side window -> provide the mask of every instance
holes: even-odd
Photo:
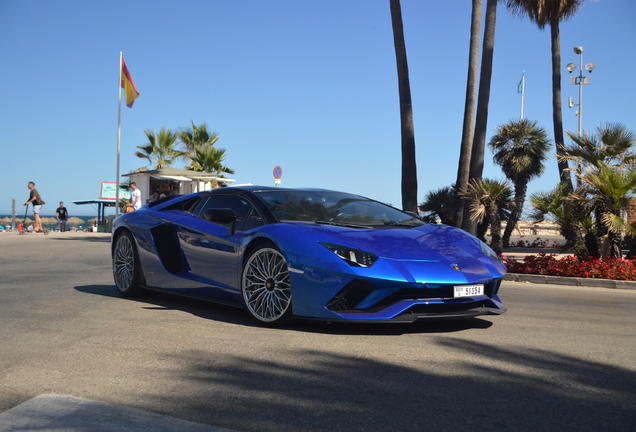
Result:
[[[243,227],[242,231],[247,231],[254,228],[264,225],[262,218],[254,208],[247,218]]]
[[[201,211],[209,198],[205,198],[200,199],[196,204],[196,206],[193,206],[192,210],[190,211],[194,216],[203,217],[203,214],[201,214]]]
[[[198,214],[196,213],[199,217],[203,218],[207,210],[212,209],[219,209],[228,208],[233,210],[237,214],[236,229],[238,231],[242,231],[246,220],[254,208],[251,203],[245,199],[234,195],[211,195],[207,201],[201,208]],[[218,224],[229,229],[229,223],[227,224]]]

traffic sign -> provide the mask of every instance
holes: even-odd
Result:
[[[273,174],[275,178],[275,179],[279,180],[282,176],[282,169],[280,166],[276,166],[274,169]]]

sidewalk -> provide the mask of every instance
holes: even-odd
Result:
[[[27,431],[50,432],[65,431],[108,432],[112,431],[131,432],[171,432],[175,431],[194,432],[234,432],[231,430],[192,422],[163,415],[117,405],[75,397],[69,395],[48,394],[38,396],[0,414],[0,432],[17,431]]]

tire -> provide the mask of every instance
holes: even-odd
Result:
[[[242,274],[241,283],[241,292],[244,304],[249,314],[260,323],[269,326],[278,326],[290,321],[292,313],[292,293],[288,265],[282,253],[272,244],[264,244],[252,251],[245,263]]]
[[[127,297],[140,295],[143,289],[139,286],[140,276],[140,268],[139,259],[134,240],[131,234],[126,231],[121,234],[117,239],[113,253],[113,274],[116,287],[122,296]]]

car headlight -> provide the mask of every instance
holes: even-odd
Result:
[[[501,262],[503,262],[501,258],[495,251],[482,241],[478,239],[479,243],[480,249],[482,253]]]
[[[378,257],[371,253],[359,249],[327,243],[321,242],[318,243],[331,251],[351,266],[360,267],[371,267],[378,259]]]

